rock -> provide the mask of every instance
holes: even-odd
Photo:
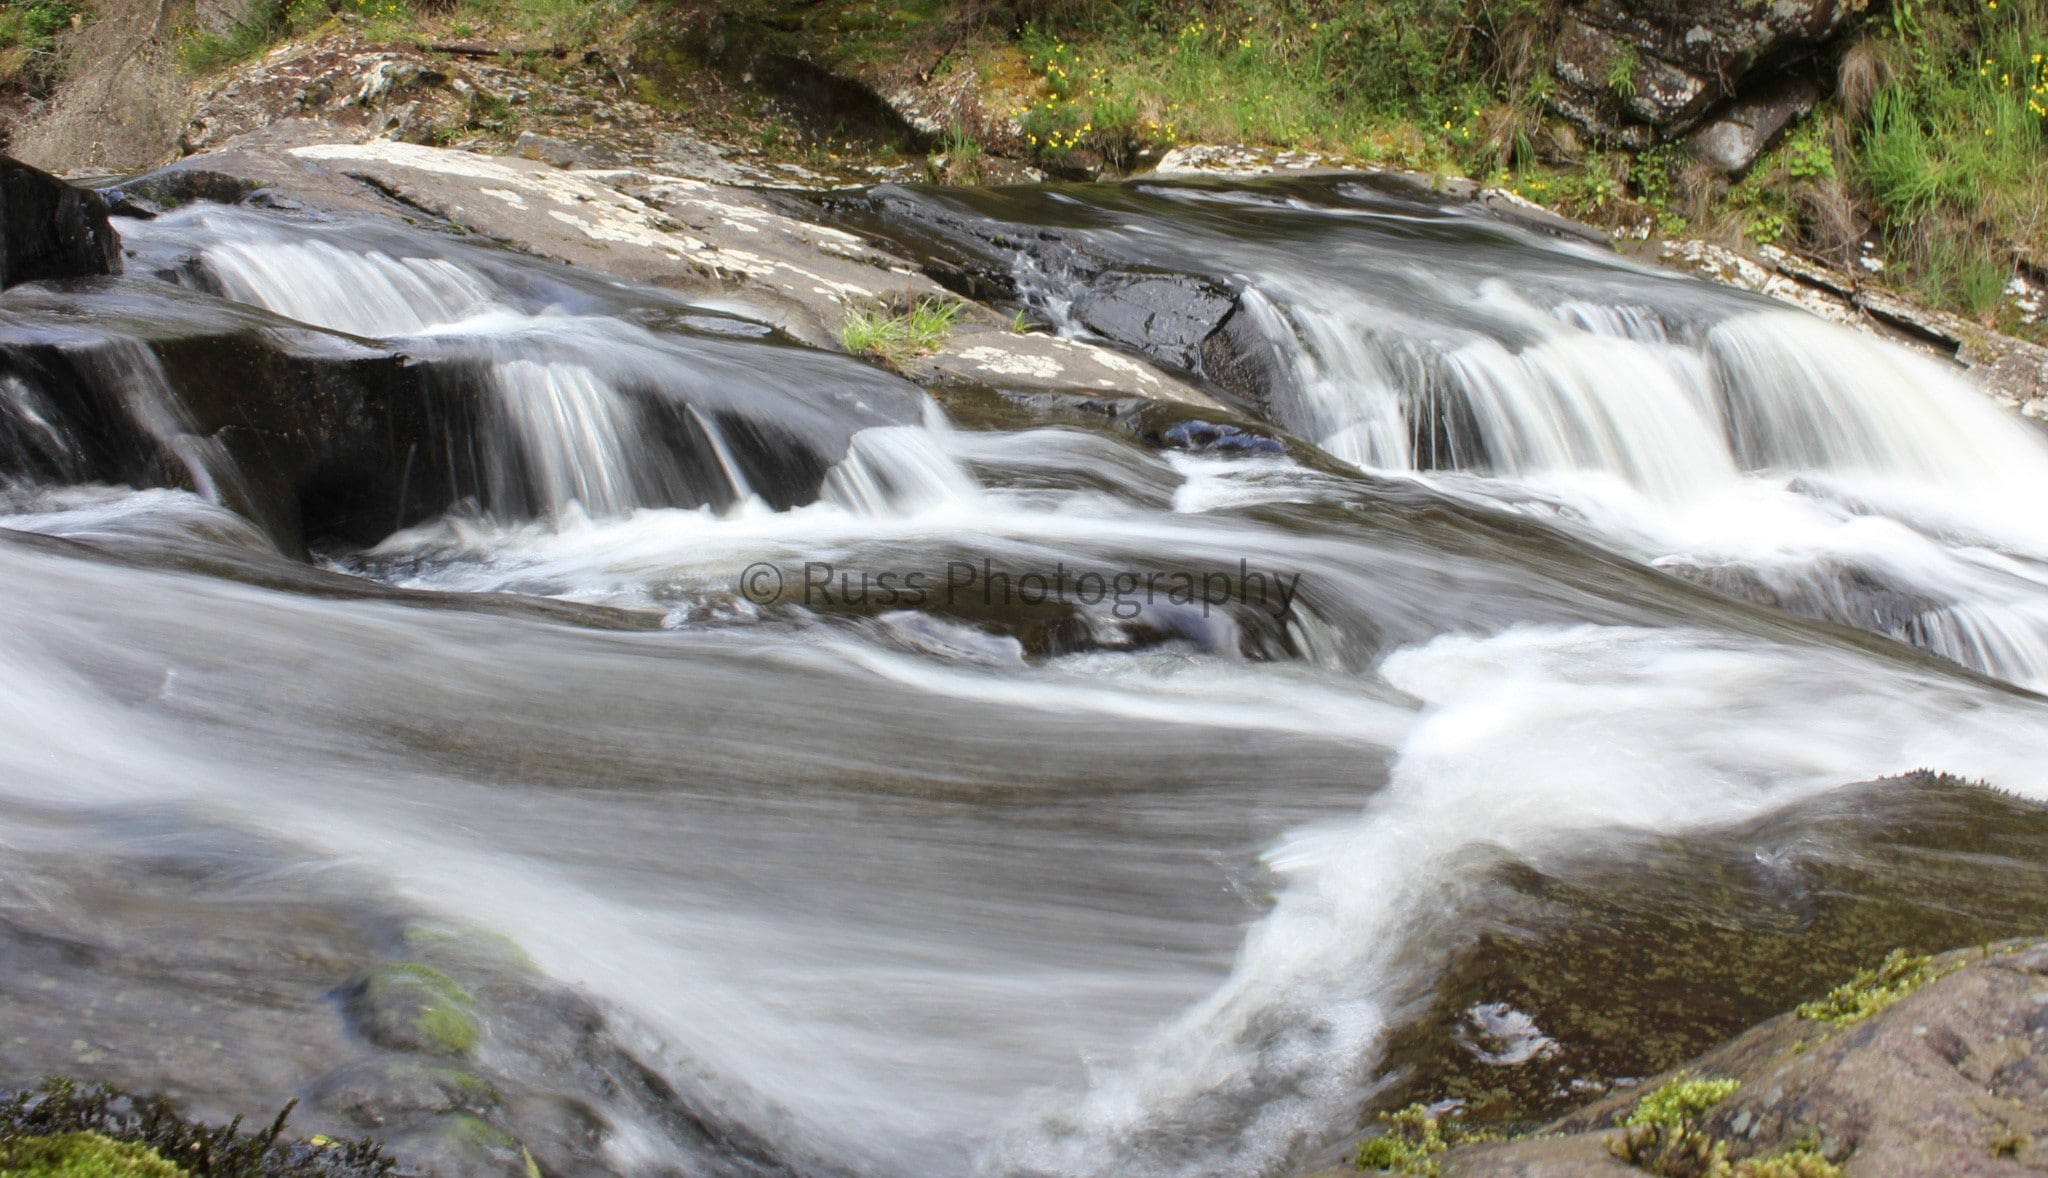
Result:
[[[1565,16],[1550,63],[1557,84],[1549,100],[1553,110],[1596,135],[1639,147],[1687,131],[1711,113],[1717,104],[1758,87],[1749,83],[1813,52],[1839,34],[1868,7],[1860,0],[1774,0],[1763,5],[1746,0],[1711,0],[1693,5],[1670,0],[1590,0]]]
[[[1075,299],[1071,312],[1081,324],[1115,345],[1140,351],[1180,368],[1196,370],[1201,366],[1201,347],[1236,307],[1236,293],[1218,284],[1187,275],[1110,270],[1102,273]]]
[[[1961,950],[1935,958],[1919,971],[1903,960],[1896,975],[1916,979],[1863,1017],[1832,1021],[1824,1015],[1861,1009],[1878,984],[1861,976],[1822,1009],[1780,1015],[1674,1071],[1611,1095],[1521,1141],[1457,1147],[1440,1156],[1443,1175],[1642,1173],[1609,1156],[1606,1143],[1642,1096],[1681,1076],[1737,1079],[1741,1086],[1695,1119],[1696,1130],[1725,1144],[1732,1160],[1762,1157],[1806,1144],[1840,1165],[1846,1178],[1906,1178],[1933,1173],[1963,1175],[2038,1172],[2048,1164],[2048,1039],[2032,1027],[2048,999],[2048,979],[2040,971],[2048,941],[2030,940]]]
[[[109,224],[106,202],[95,192],[70,185],[44,172],[0,155],[0,258],[0,289],[28,281],[120,273],[121,259],[119,239]]]
[[[322,1078],[310,1092],[308,1104],[367,1129],[383,1128],[392,1121],[414,1115],[456,1112],[485,1113],[502,1104],[501,1092],[489,1080],[461,1068],[406,1058],[370,1058],[347,1066]]]
[[[1810,113],[1819,97],[1818,87],[1809,78],[1795,77],[1782,79],[1761,92],[1736,100],[1689,135],[1687,141],[1694,157],[1732,178],[1741,177],[1791,122]]]
[[[614,167],[624,162],[616,153],[594,145],[576,144],[527,130],[519,135],[513,146],[513,154],[521,158],[541,161],[560,168],[591,168]]]
[[[433,967],[414,962],[401,962],[379,966],[353,978],[347,988],[346,1006],[356,1029],[372,1042],[391,1050],[461,1057],[472,1053],[482,1036],[473,998],[459,983]]]

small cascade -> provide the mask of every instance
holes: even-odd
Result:
[[[977,482],[945,448],[943,435],[926,426],[889,426],[863,430],[851,439],[846,457],[827,474],[822,498],[857,514],[871,516],[908,515],[977,502],[982,490]]]
[[[497,501],[516,502],[524,491],[532,491],[543,514],[558,515],[575,507],[592,516],[623,514],[644,503],[643,483],[647,429],[632,406],[613,387],[582,365],[518,359],[493,366],[489,378],[518,460],[501,464]]]
[[[1773,302],[1529,235],[1471,211],[1339,181],[1278,181],[1241,192],[1198,183],[1130,185],[1086,198],[1067,193],[1035,203],[1004,196],[880,189],[872,205],[883,224],[1006,264],[1019,295],[1070,335],[1091,329],[1070,311],[1130,271],[1181,273],[1235,293],[1236,304],[1203,346],[1222,343],[1221,369],[1206,373],[1277,423],[1360,469],[1412,478],[1519,513],[1540,515],[1609,548],[1756,601],[1893,636],[2017,683],[2048,686],[2048,529],[2032,506],[2048,497],[2048,440],[1971,390],[1954,369]],[[1171,340],[1122,341],[1170,364],[1189,354],[1177,328]],[[1987,579],[1980,551],[2018,563]],[[1864,583],[1843,592],[1835,570],[1853,566]]]
[[[199,433],[176,392],[160,358],[145,342],[118,336],[86,349],[78,359],[86,377],[125,408],[127,414],[182,472],[195,491],[208,502],[254,517],[257,512],[255,500],[221,439]]]
[[[486,280],[458,262],[446,258],[394,256],[383,252],[350,250],[325,241],[272,238],[238,238],[213,242],[203,252],[205,270],[229,297],[314,326],[370,337],[409,335],[461,321],[502,306]]]
[[[80,473],[75,441],[67,435],[61,421],[40,391],[19,375],[0,373],[0,471],[31,473],[61,479],[75,479]]]

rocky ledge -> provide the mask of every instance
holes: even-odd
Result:
[[[1672,1071],[1640,1082],[1524,1137],[1446,1145],[1454,1135],[1422,1109],[1388,1116],[1383,1137],[1368,1138],[1361,1160],[1386,1172],[1499,1178],[1653,1173],[1675,1178],[1909,1178],[1930,1175],[2019,1175],[2048,1170],[2048,938],[1972,947],[1931,958],[1893,956],[1824,997],[1770,1020]]]

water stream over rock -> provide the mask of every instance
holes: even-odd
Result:
[[[1245,409],[1134,426],[1116,397],[952,385],[928,393],[871,365],[798,346],[748,315],[384,222],[198,205],[123,227],[127,273],[0,293],[0,453],[10,477],[0,528],[0,837],[23,849],[0,882],[0,929],[24,950],[0,981],[28,1011],[51,982],[91,1002],[79,1033],[0,1035],[6,1072],[80,1071],[233,1111],[305,1093],[311,1126],[388,1134],[450,1172],[523,1172],[513,1138],[550,1174],[1279,1175],[1347,1132],[1461,947],[1501,872],[1593,877],[1600,848],[1735,834],[1880,777],[1930,766],[2048,800],[2048,573],[2038,503],[2048,448],[1927,362],[1762,304],[1428,204],[1336,183],[1305,187],[1132,187],[983,195],[880,190],[856,214],[1004,288],[1051,320],[1207,376]],[[396,1036],[375,1008],[379,962],[447,976],[474,1026]],[[1495,1038],[1540,1033],[1489,1007]]]

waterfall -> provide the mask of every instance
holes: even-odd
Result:
[[[397,225],[192,207],[123,229],[139,263],[107,281],[0,291],[0,459],[15,478],[0,512],[0,837],[12,854],[0,940],[63,948],[0,954],[0,989],[96,1019],[21,1016],[20,1067],[169,1082],[194,1101],[302,1096],[293,1124],[336,1137],[374,1127],[405,1147],[502,1131],[546,1173],[1179,1178],[1299,1173],[1402,1062],[1389,1045],[1427,1003],[1510,868],[1581,884],[1573,863],[1651,841],[1734,840],[1785,895],[1764,917],[1802,920],[1853,889],[1766,857],[1749,825],[1926,766],[2048,801],[2048,704],[2018,686],[2048,686],[2048,459],[2040,440],[1938,364],[1765,303],[1424,207],[1360,205],[1335,181],[1288,190],[1129,186],[972,196],[1066,236],[1076,258],[1018,260],[1018,286],[1058,318],[1108,269],[1191,275],[1235,294],[1233,343],[1276,377],[1252,413],[1105,391],[914,385],[873,365],[752,327],[710,331],[689,300]],[[478,1047],[457,1061],[402,1050],[365,1031],[344,980],[450,943],[479,944]],[[1966,862],[2035,905],[1985,848],[2011,810],[1941,832],[1927,879]],[[369,522],[268,549],[245,520],[306,501]],[[1727,879],[1664,878],[1690,921]],[[420,1077],[494,1095],[473,1109],[412,1091]],[[1541,1023],[1570,1065],[1598,1011],[1573,1028]],[[426,509],[391,518],[434,470],[447,474]],[[1916,893],[1942,928],[1952,896]]]

